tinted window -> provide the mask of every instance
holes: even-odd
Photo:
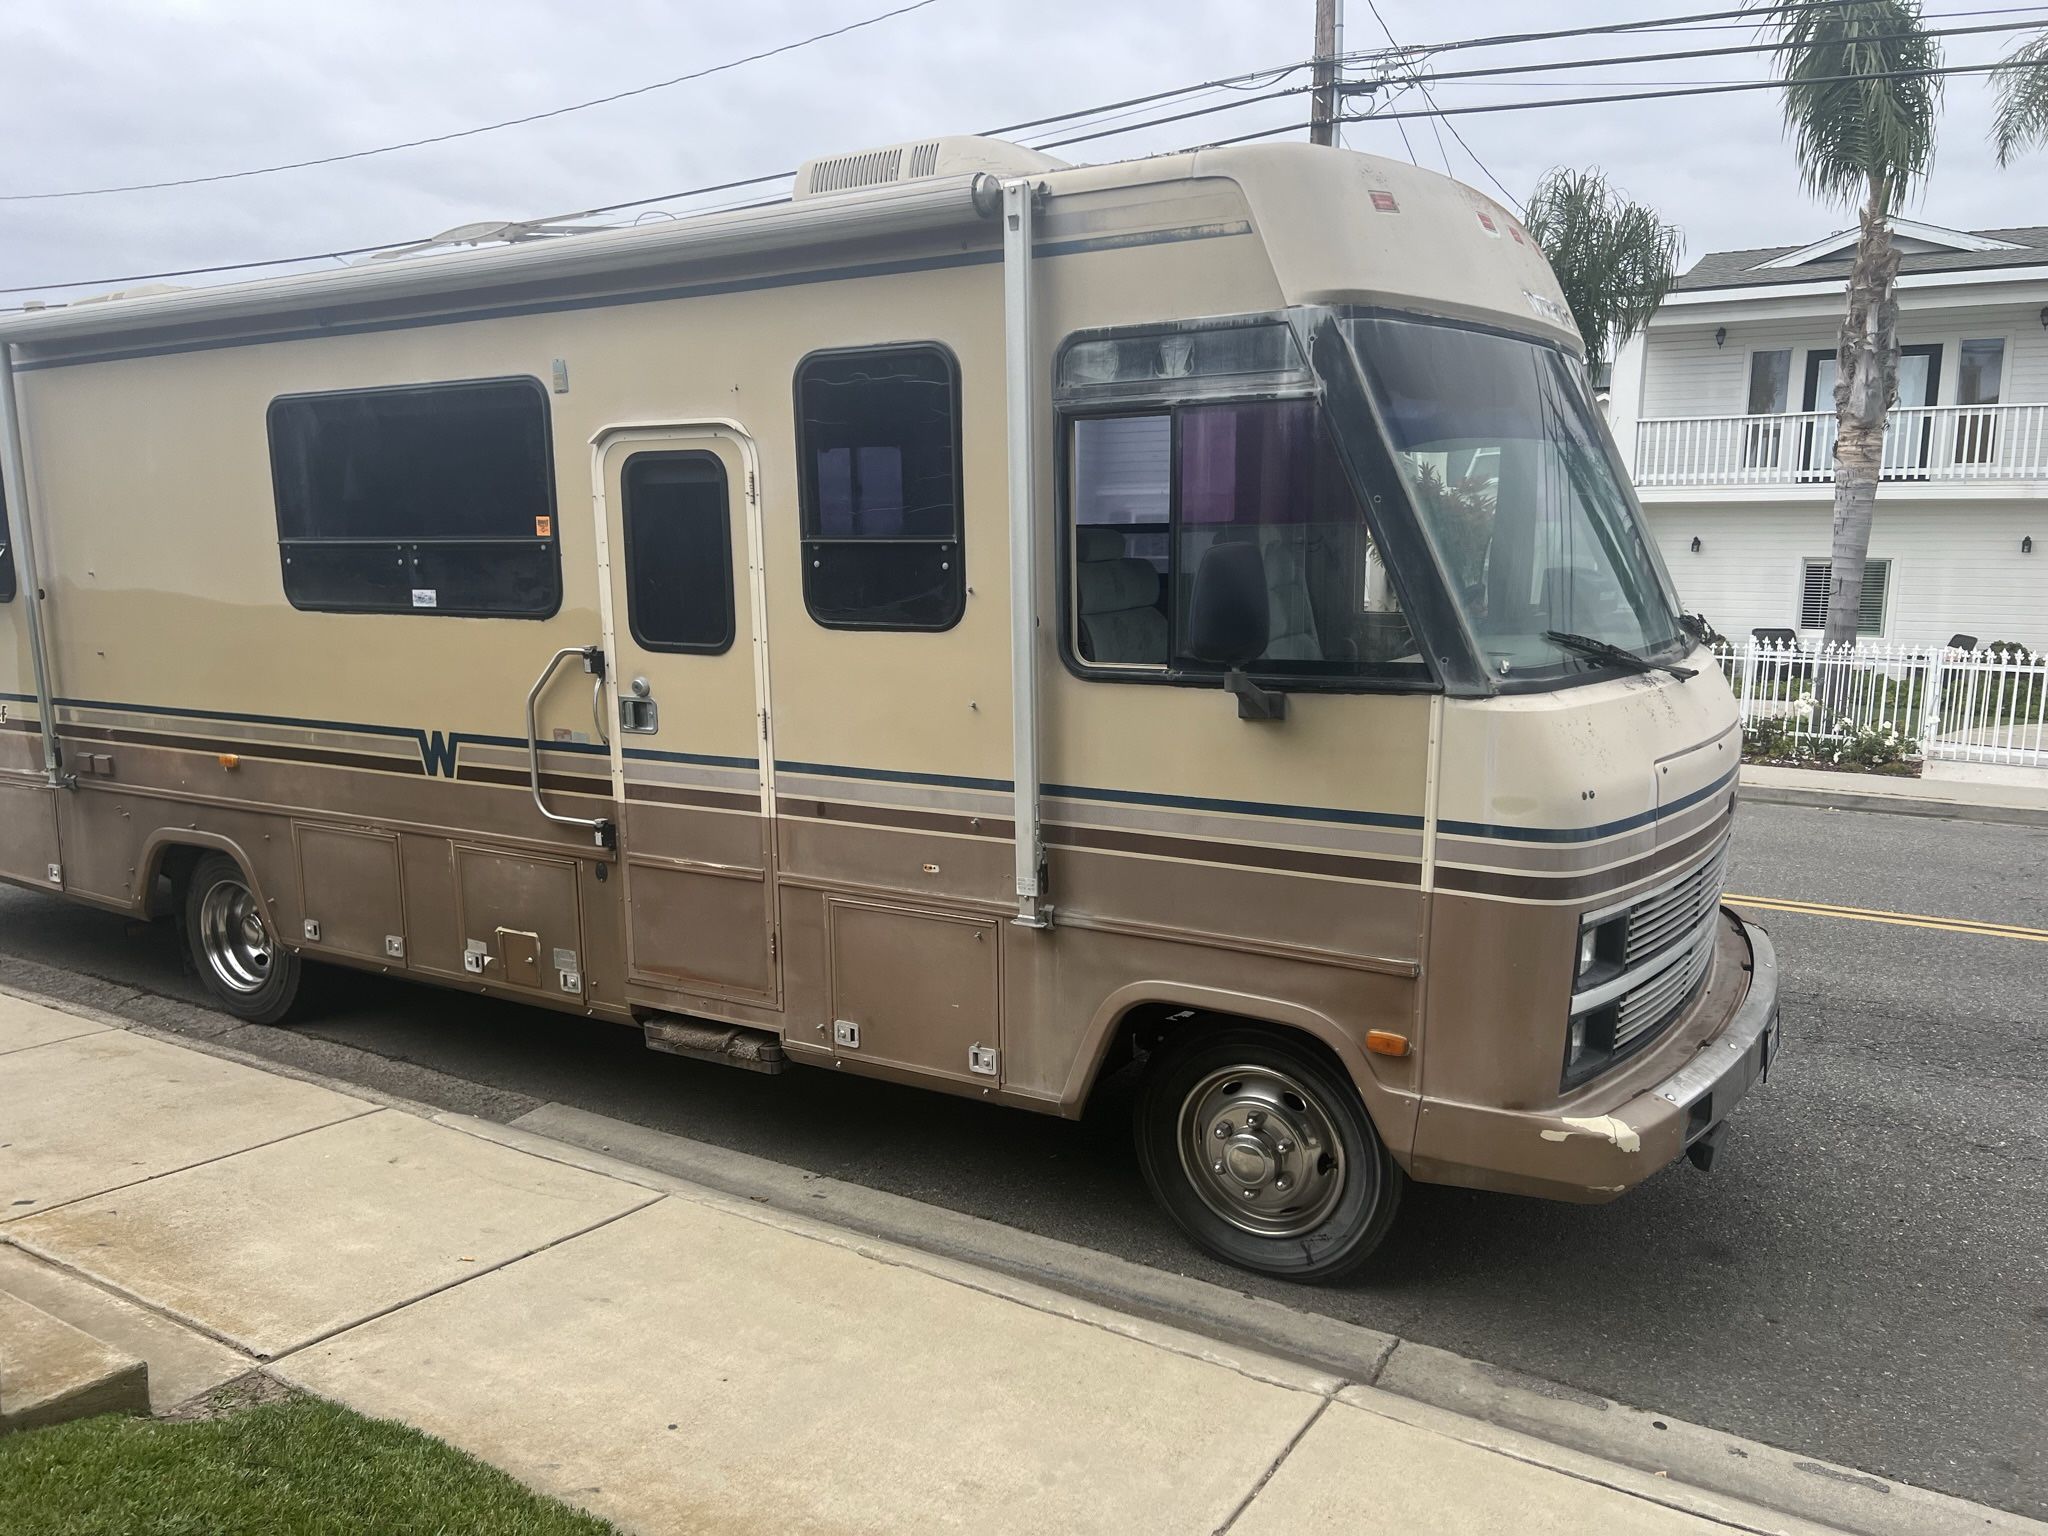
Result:
[[[1410,632],[1353,491],[1331,447],[1313,399],[1183,405],[1173,410],[1080,418],[1072,424],[1070,489],[1075,651],[1085,663],[1214,672],[1188,655],[1187,622],[1198,572],[1211,551],[1225,545],[1250,546],[1266,588],[1267,646],[1253,666],[1261,675],[1323,677],[1425,675]]]
[[[717,653],[729,648],[735,635],[728,488],[723,466],[713,454],[693,453],[638,454],[627,461],[622,477],[628,619],[633,637],[644,649]]]
[[[814,619],[833,628],[945,629],[959,620],[965,596],[961,517],[958,384],[950,357],[938,347],[916,346],[816,355],[806,360],[796,376],[805,600]]]
[[[478,616],[547,616],[560,605],[560,578],[546,394],[535,380],[514,379],[279,398],[269,409],[269,431],[285,591],[296,607],[342,611],[415,611]]]
[[[4,489],[0,489],[0,603],[11,601],[16,594],[15,564],[12,538],[8,523]]]

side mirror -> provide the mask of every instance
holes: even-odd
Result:
[[[1237,698],[1240,719],[1277,720],[1286,718],[1286,695],[1258,687],[1242,669],[1265,652],[1270,636],[1269,600],[1264,559],[1258,546],[1248,543],[1217,543],[1206,550],[1195,571],[1183,645],[1190,658],[1226,667],[1224,687]]]

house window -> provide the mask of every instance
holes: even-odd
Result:
[[[1792,354],[1790,348],[1752,352],[1750,359],[1748,413],[1755,415],[1781,414],[1787,410]]]
[[[1859,605],[1857,632],[1860,637],[1874,637],[1882,634],[1885,627],[1890,559],[1866,559]],[[1804,562],[1800,627],[1809,631],[1826,628],[1832,561],[1825,559],[1809,559]]]
[[[1751,415],[1775,417],[1787,411],[1792,354],[1790,348],[1752,352],[1750,359],[1748,410]],[[1744,467],[1754,469],[1776,468],[1781,464],[1784,441],[1784,424],[1776,419],[1748,424],[1744,430]]]
[[[268,425],[285,595],[297,608],[340,612],[419,612],[462,616],[545,617],[559,609],[561,586],[546,390],[534,379],[502,379],[283,397],[271,402]]]
[[[897,630],[944,630],[958,622],[965,605],[961,499],[959,383],[951,355],[935,345],[918,345],[813,355],[801,364],[796,380],[804,589],[807,608],[817,622],[828,627]]]
[[[699,452],[634,454],[622,472],[622,514],[629,629],[635,641],[647,650],[717,654],[730,649],[735,631],[728,489],[724,468],[715,455]]]
[[[0,488],[0,604],[12,601],[16,594],[15,566],[12,539],[8,523],[4,488]]]
[[[1187,654],[1187,626],[1197,574],[1210,553],[1229,544],[1254,549],[1266,587],[1269,639],[1250,669],[1274,677],[1342,679],[1425,676],[1408,625],[1312,398],[1190,404],[1127,413],[1075,416],[1068,429],[1070,647],[1082,665],[1155,676],[1214,675],[1220,668]],[[1470,480],[1474,497],[1484,497],[1490,466],[1475,462],[1445,469]]]
[[[2001,338],[1961,341],[1957,401],[1961,407],[1998,405],[2001,397],[2005,343]],[[1955,462],[1965,465],[1985,465],[1997,461],[1997,411],[1959,411],[1955,431]]]

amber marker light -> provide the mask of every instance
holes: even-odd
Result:
[[[1373,1053],[1391,1057],[1404,1057],[1410,1053],[1410,1042],[1407,1036],[1389,1031],[1375,1029],[1367,1032],[1365,1042],[1367,1050]]]
[[[238,768],[240,760],[238,754],[224,753],[218,755],[218,761],[223,768],[231,770]]]

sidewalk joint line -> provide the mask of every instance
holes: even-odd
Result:
[[[1215,1529],[1213,1536],[1225,1536],[1252,1504],[1305,1437],[1329,1409],[1335,1398],[1327,1397],[1320,1402],[1222,1524]]]
[[[32,1247],[0,1231],[0,1248],[10,1248],[35,1262],[44,1264],[116,1301],[123,1302],[186,1331],[196,1333],[228,1348],[249,1361],[251,1370],[260,1367],[261,1358],[243,1345],[207,1324],[79,1267],[65,1258]]]
[[[260,1354],[258,1359],[267,1367],[329,1341],[562,1245],[588,1235],[649,1208],[670,1196],[654,1191],[649,1198],[616,1213],[505,1258],[458,1275],[439,1285],[269,1354]]]
[[[367,1104],[356,1112],[178,1166],[57,1201],[40,1209],[0,1218],[0,1235],[5,1235],[11,1227],[107,1195],[130,1190],[254,1151],[259,1150],[384,1111],[384,1105]]]
[[[114,1032],[114,1026],[101,1025],[94,1027],[82,1029],[76,1034],[61,1036],[54,1039],[38,1041],[23,1045],[0,1048],[0,1056],[10,1056],[70,1043],[98,1033]]]

